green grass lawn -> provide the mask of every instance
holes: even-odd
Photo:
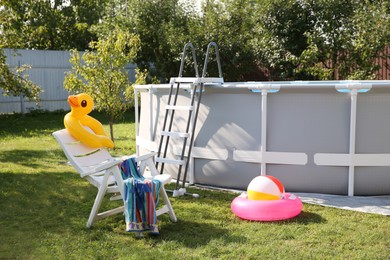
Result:
[[[200,194],[198,199],[187,196],[171,199],[175,211],[178,218],[178,223],[171,223],[167,214],[159,217],[160,235],[136,239],[133,234],[125,232],[124,216],[119,215],[99,221],[90,230],[85,227],[97,190],[82,178],[69,166],[59,146],[51,135],[53,131],[63,128],[63,117],[65,113],[36,113],[29,115],[0,115],[0,259],[96,259],[118,258],[127,259],[208,259],[214,258],[227,259],[390,259],[390,217],[341,210],[312,205],[304,204],[303,212],[297,217],[291,220],[271,223],[251,222],[238,219],[230,210],[230,203],[237,194],[189,188],[188,191]],[[135,153],[134,115],[129,111],[125,118],[115,125],[116,145],[115,155]],[[109,129],[103,116],[96,113],[92,115],[99,119]]]

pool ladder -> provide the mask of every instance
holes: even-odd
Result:
[[[185,186],[194,140],[194,135],[196,128],[196,124],[205,84],[223,84],[223,80],[218,48],[216,42],[210,42],[208,45],[203,69],[201,78],[199,75],[195,49],[191,43],[187,43],[184,47],[178,77],[170,79],[170,88],[168,96],[168,101],[165,107],[165,114],[162,129],[160,133],[160,140],[156,160],[156,167],[160,172],[161,175],[164,171],[165,164],[172,164],[178,166],[177,179],[175,189],[173,192],[174,197],[185,195],[191,195],[198,198],[198,194],[191,194],[186,192]],[[219,77],[206,77],[207,73],[207,65],[209,60],[210,48],[214,46],[217,61]],[[173,131],[173,123],[175,120],[175,110],[180,110],[188,112],[185,131]],[[188,48],[191,49],[195,73],[195,77],[182,77],[185,61],[186,53]],[[171,139],[181,140],[181,150],[179,158],[167,158],[169,143]],[[179,91],[181,87],[181,83],[184,89],[190,90],[191,96],[189,105],[177,105]],[[179,189],[181,179],[183,186]]]

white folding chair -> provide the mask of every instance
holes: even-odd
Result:
[[[87,228],[91,227],[94,222],[98,220],[125,211],[123,206],[103,212],[99,212],[104,196],[108,193],[118,195],[111,197],[111,200],[120,199],[124,198],[124,185],[120,170],[118,166],[121,162],[130,157],[113,158],[105,148],[91,148],[84,145],[79,141],[72,137],[66,129],[61,129],[52,134],[59,143],[71,165],[74,167],[81,177],[87,180],[93,185],[99,189],[87,223]],[[156,179],[161,181],[160,195],[165,206],[159,208],[156,213],[158,216],[165,213],[169,214],[171,221],[176,222],[177,219],[164,187],[166,183],[170,182],[171,176],[167,174],[158,174],[153,160],[155,153],[150,153],[136,158],[139,168],[141,174],[144,174],[147,168],[151,175],[144,177],[150,179]]]

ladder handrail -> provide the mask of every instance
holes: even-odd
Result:
[[[202,73],[202,77],[205,78],[207,73],[207,67],[209,59],[210,49],[211,46],[214,46],[216,57],[217,64],[218,68],[219,77],[222,78],[222,71],[221,66],[219,53],[218,49],[218,45],[214,42],[210,42],[208,45],[206,53],[206,56]]]
[[[187,174],[189,165],[189,161],[191,156],[192,148],[194,141],[194,135],[196,128],[197,119],[199,111],[202,95],[202,93],[204,88],[204,84],[202,81],[199,86],[200,88],[198,95],[198,99],[196,108],[194,116],[195,119],[192,126],[192,133],[190,137],[190,144],[187,155],[187,160],[185,166],[184,172],[184,176],[182,182],[182,186],[184,189],[185,185],[185,181],[187,177]],[[207,67],[209,59],[210,49],[213,45],[215,49],[216,58],[218,69],[219,77],[223,79],[221,66],[218,48],[218,45],[214,42],[210,42],[208,45],[202,73],[202,78],[205,78],[207,73]],[[196,94],[196,90],[197,86],[195,86],[194,92],[194,96]],[[181,158],[183,158],[185,148],[182,153]],[[181,172],[181,167],[180,165],[179,172],[179,177]],[[186,141],[185,140],[184,145],[186,145]]]
[[[195,49],[191,42],[189,42],[184,46],[182,55],[180,68],[178,77],[182,77],[182,73],[183,73],[186,54],[188,48],[191,48],[193,59],[196,78],[199,78],[198,66],[197,63]],[[171,85],[169,93],[168,104],[168,105],[176,105],[179,90],[180,86],[180,82],[175,83],[171,81]],[[162,135],[160,138],[160,143],[158,148],[157,157],[160,157],[162,148],[164,143],[164,138]],[[165,144],[163,153],[163,157],[166,157],[168,148],[168,145],[170,137],[166,136],[165,140]],[[176,110],[172,110],[170,114],[171,119],[168,126],[168,131],[171,131],[173,123],[173,118]],[[169,111],[166,111],[163,124],[163,130],[165,130],[169,113]],[[164,170],[164,163],[161,164],[160,173],[162,174]],[[171,102],[172,95],[174,95],[174,97],[173,104]],[[157,169],[159,163],[157,161],[156,163],[156,167]],[[174,86],[176,84],[176,89],[174,92]],[[191,113],[192,115],[192,111],[188,111]]]
[[[191,48],[194,64],[195,73],[197,78],[199,77],[198,67],[196,57],[195,49],[191,42],[188,42],[184,47],[182,55],[180,69],[179,68],[179,73],[178,77],[182,77],[183,69],[184,69],[184,65],[186,54],[187,48],[189,47]]]
[[[218,48],[217,44],[215,42],[211,42],[208,44],[202,77],[199,76],[198,66],[196,58],[195,49],[192,43],[188,42],[184,47],[182,55],[178,78],[171,78],[169,95],[162,129],[160,139],[160,143],[157,154],[156,163],[156,169],[161,161],[160,174],[163,174],[165,163],[174,162],[178,164],[178,168],[176,186],[174,193],[185,191],[185,182],[191,157],[191,153],[194,141],[194,136],[202,95],[206,81],[207,67],[209,60],[210,48],[214,47],[218,66],[219,78],[212,78],[218,82],[223,82],[222,72]],[[172,132],[172,128],[174,120],[175,111],[177,106],[177,100],[180,87],[180,83],[185,82],[183,79],[192,80],[191,93],[191,102],[188,111],[187,125],[184,133]],[[170,137],[174,137],[175,136],[180,136],[183,140],[183,144],[180,156],[180,160],[168,160],[166,159]],[[192,52],[196,78],[182,78],[187,50],[189,47]],[[182,180],[182,189],[178,190],[179,185],[182,175],[183,165],[184,167],[184,177]],[[189,142],[189,148],[186,155],[186,149],[188,140]],[[162,148],[163,150],[162,158],[161,156]],[[173,97],[173,103],[171,102]]]

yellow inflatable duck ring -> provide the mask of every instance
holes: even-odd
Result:
[[[93,100],[88,94],[83,93],[76,95],[72,95],[68,97],[68,102],[71,107],[71,112],[65,115],[64,120],[64,124],[66,128],[72,136],[84,144],[90,147],[95,148],[105,147],[109,148],[113,148],[114,144],[112,140],[108,137],[104,130],[102,125],[99,121],[88,115],[92,110],[94,106]],[[92,131],[87,130],[89,127]]]

